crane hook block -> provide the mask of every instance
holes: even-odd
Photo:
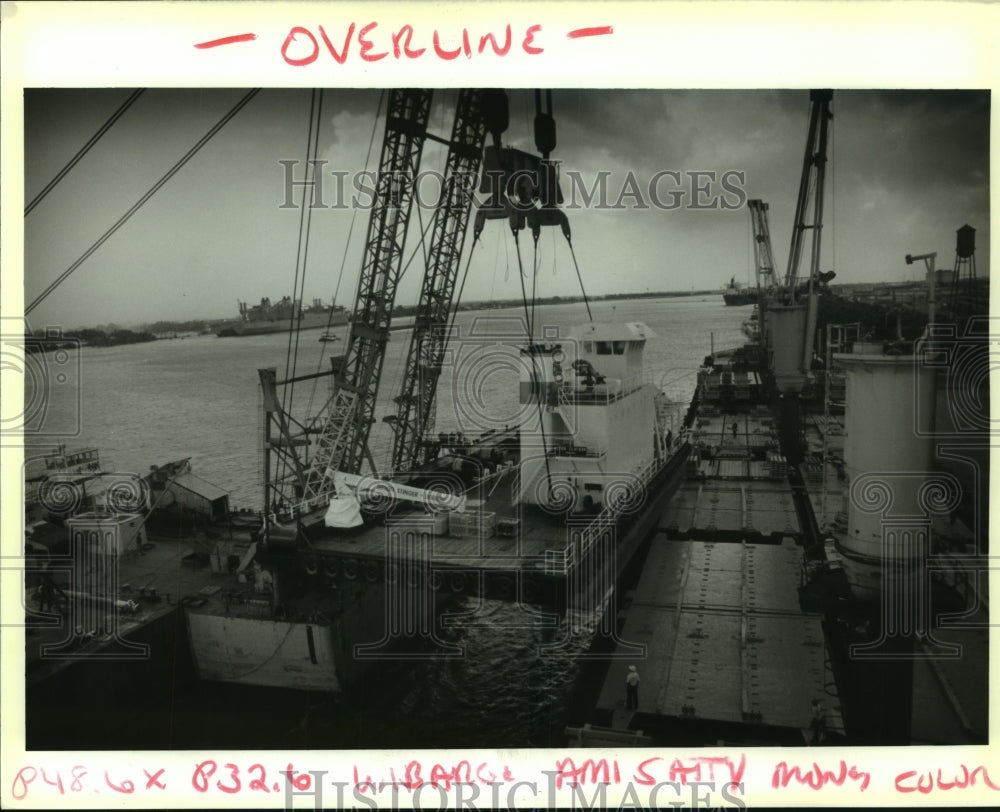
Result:
[[[509,122],[509,102],[507,94],[503,89],[483,89],[480,100],[480,108],[483,121],[487,130],[492,136],[495,143],[499,142],[500,135],[508,130]]]

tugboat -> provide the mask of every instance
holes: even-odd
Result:
[[[254,555],[253,591],[237,600],[234,591],[225,588],[187,611],[193,653],[200,679],[333,692],[359,680],[380,653],[416,645],[423,651],[448,648],[438,631],[441,611],[463,594],[598,614],[626,563],[655,525],[660,506],[681,481],[689,448],[685,437],[670,434],[665,394],[643,381],[642,358],[645,343],[655,335],[644,323],[590,324],[557,343],[528,342],[520,351],[523,425],[476,436],[443,435],[436,460],[402,480],[335,473],[336,496],[297,505],[278,505]]]
[[[225,560],[247,587],[201,592],[186,614],[194,659],[202,679],[324,691],[341,691],[387,655],[461,657],[445,630],[476,614],[484,596],[518,604],[527,626],[539,623],[539,606],[597,624],[626,565],[655,527],[660,505],[682,478],[689,444],[669,429],[670,404],[643,376],[642,355],[652,331],[642,323],[595,323],[584,291],[588,322],[572,334],[534,324],[535,298],[522,284],[524,317],[479,318],[459,335],[453,324],[461,299],[460,273],[466,233],[478,236],[489,220],[503,220],[514,234],[531,231],[536,247],[542,228],[561,228],[583,289],[566,216],[559,207],[557,163],[546,160],[556,144],[550,92],[536,92],[536,146],[541,157],[502,146],[510,116],[504,91],[463,89],[458,94],[444,184],[457,191],[459,179],[496,166],[503,175],[524,164],[536,173],[535,207],[526,214],[515,208],[508,183],[493,183],[485,204],[473,214],[471,197],[455,193],[456,204],[437,207],[424,276],[410,331],[410,344],[394,413],[382,417],[395,434],[391,460],[380,475],[368,440],[376,417],[379,383],[393,319],[407,226],[415,197],[411,184],[385,186],[372,207],[362,269],[343,356],[334,357],[326,371],[299,376],[292,364],[281,381],[275,368],[259,369],[263,407],[264,527],[250,546],[227,553]],[[438,381],[443,366],[481,372],[485,364],[502,366],[512,358],[510,387],[519,394],[520,410],[502,429],[469,413],[468,390],[451,399],[459,431],[434,433]],[[392,91],[380,165],[383,178],[407,177],[420,154],[432,107],[432,90],[407,88]],[[331,379],[330,396],[318,413],[295,411],[291,400],[297,381]],[[480,598],[444,624],[441,612],[461,596]]]

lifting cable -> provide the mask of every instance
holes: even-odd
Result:
[[[519,277],[522,290],[522,299],[525,312],[525,316],[528,321],[528,353],[531,360],[532,378],[532,386],[537,382],[539,389],[539,394],[537,403],[538,409],[539,428],[542,438],[543,456],[546,473],[546,481],[549,493],[551,493],[551,473],[548,455],[547,439],[543,419],[543,399],[545,388],[542,380],[535,377],[537,369],[533,335],[533,325],[529,313],[523,265],[519,248],[518,231],[512,228],[517,253]]]
[[[257,88],[251,90],[218,122],[112,226],[65,271],[25,308],[25,317],[29,314],[133,216],[151,198],[213,137],[261,90]]]
[[[331,304],[335,305],[337,301],[346,266],[346,262],[359,208],[354,206],[347,237],[345,241],[341,264]],[[383,89],[380,95],[376,112],[373,118],[371,134],[365,161],[365,173],[370,165],[372,151],[380,117],[385,98],[386,91]],[[306,412],[307,416],[311,414],[318,383],[318,379],[313,382]],[[320,372],[323,364],[325,353],[321,350],[317,358],[316,373]],[[332,326],[332,320],[335,312],[332,308],[327,323],[327,332]]]
[[[556,251],[555,238],[554,233],[550,232],[552,235],[551,245],[552,255],[552,273],[553,277],[557,277],[557,262]]]
[[[306,153],[306,160],[308,179],[302,188],[302,194],[298,235],[296,262],[292,299],[292,307],[289,319],[289,333],[286,354],[286,377],[294,378],[296,368],[301,329],[295,304],[298,300],[300,311],[304,301],[309,237],[311,226],[312,200],[306,197],[315,193],[315,169],[322,118],[322,89],[312,89],[310,99],[310,114]],[[284,388],[282,396],[282,410],[287,413],[290,409],[294,394],[294,381]]]
[[[534,331],[537,294],[537,280],[539,269],[539,260],[538,239],[536,236],[533,240],[533,262],[532,285],[531,310],[531,314],[532,336]]]
[[[435,218],[431,217],[428,221],[427,225],[422,227],[419,241],[416,247],[412,251],[410,257],[403,266],[400,272],[397,280],[397,284],[402,280],[406,272],[416,257],[419,250],[424,249],[424,257],[425,269],[429,258],[428,250],[425,240],[428,232],[434,224]],[[418,218],[422,226],[422,217],[419,217],[419,205],[418,207]]]
[[[445,347],[451,339],[453,332],[458,310],[458,304],[461,302],[467,277],[476,245],[480,243],[479,239],[474,237],[473,241],[459,287],[457,297],[453,297],[453,304],[451,310],[451,317],[444,337]]]
[[[523,264],[519,247],[518,233],[516,229],[512,229],[517,257],[519,276],[522,292],[522,302],[524,308],[529,346],[533,341],[533,325],[530,317],[526,291]]]
[[[567,243],[570,249],[574,264],[575,271],[579,282],[581,291],[588,316],[588,320],[592,323],[593,319],[587,295],[580,270],[576,259],[571,238],[567,236]],[[538,238],[534,240],[535,253],[534,266],[534,276],[537,277],[539,263],[538,258]],[[535,282],[533,278],[533,289],[531,310],[533,323],[535,307]],[[553,245],[553,268],[555,274],[555,251]]]
[[[58,173],[30,202],[25,208],[24,216],[28,215],[48,194],[75,166],[131,106],[145,90],[145,88],[138,88],[126,100]]]
[[[593,319],[587,295],[585,290],[584,285],[573,247],[571,239],[567,236],[567,243],[570,249],[576,273],[580,286],[588,316],[589,321],[592,323]]]

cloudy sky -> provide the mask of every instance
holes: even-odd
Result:
[[[742,195],[768,201],[777,265],[784,273],[808,123],[808,91],[555,90],[553,97],[565,196],[572,190],[566,172],[575,172],[588,188],[604,172],[608,202],[621,208],[583,207],[568,211],[577,255],[588,294],[721,288],[731,276],[749,282],[753,269],[747,208],[693,208],[710,201],[739,205]],[[285,161],[306,159],[310,91],[266,89],[248,104],[120,230],[88,259],[29,316],[30,326],[134,325],[161,319],[220,318],[236,315],[237,302],[292,293],[300,211],[281,207],[287,196]],[[821,265],[844,282],[914,279],[919,269],[905,264],[904,254],[938,251],[938,267],[953,266],[956,228],[968,222],[978,231],[978,274],[989,271],[989,94],[969,91],[836,91]],[[30,302],[79,257],[235,104],[245,90],[147,90],[62,182],[25,218],[25,301]],[[32,200],[130,94],[128,90],[26,90],[25,95],[25,202]],[[352,306],[368,213],[347,209],[320,208],[313,212],[305,294],[330,301],[340,281],[339,303]],[[375,166],[384,124],[376,117],[381,92],[330,90],[324,91],[320,151],[328,169],[351,173]],[[512,298],[521,295],[513,246],[507,231],[492,222],[475,250],[464,299]],[[539,242],[538,295],[571,295],[579,292],[570,255],[560,235],[549,230]],[[533,93],[513,90],[506,144],[533,151]],[[437,91],[430,130],[448,135],[456,90]],[[405,276],[396,301],[411,304],[419,292],[420,261]],[[428,143],[421,169],[441,170],[444,152]],[[337,183],[329,173],[324,180],[324,203],[334,203]],[[419,243],[420,222],[413,218],[406,255]],[[744,173],[742,183],[730,174],[730,185],[743,192],[725,191],[719,183],[726,172]],[[521,239],[526,263],[534,257],[529,235]],[[692,190],[691,172],[716,174],[696,176],[703,193]],[[658,202],[649,195],[650,181],[658,176]],[[365,162],[374,127],[374,157]]]

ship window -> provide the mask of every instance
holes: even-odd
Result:
[[[611,342],[601,341],[596,342],[597,354],[600,355],[604,355],[611,354]]]
[[[626,341],[614,341],[614,354],[620,355],[624,354]]]
[[[588,340],[583,342],[583,349],[585,353],[593,353],[593,342]]]

